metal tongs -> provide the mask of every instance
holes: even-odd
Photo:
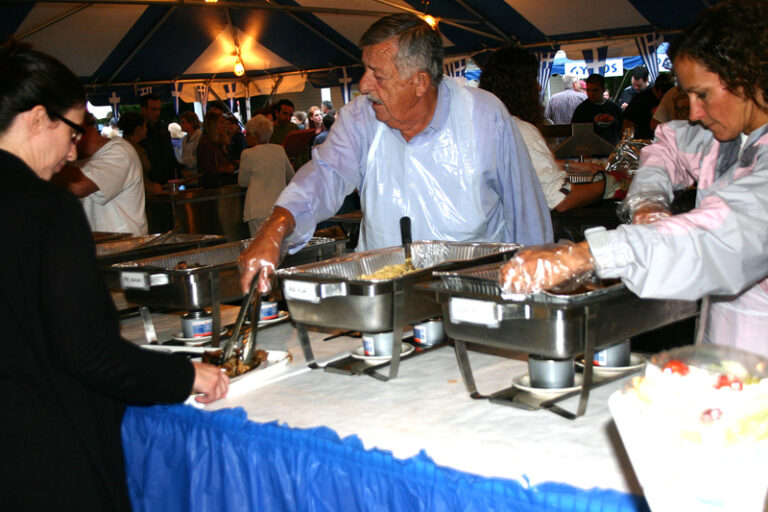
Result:
[[[237,317],[233,332],[224,350],[224,361],[228,360],[234,355],[240,343],[240,335],[245,319],[246,314],[250,313],[250,328],[247,341],[243,344],[243,348],[240,352],[239,357],[245,365],[250,365],[256,346],[256,333],[258,326],[260,316],[261,300],[261,296],[258,292],[258,277],[261,272],[261,268],[258,268],[250,286],[249,292],[244,299]]]
[[[156,235],[152,237],[146,241],[138,245],[135,249],[142,249],[153,246],[162,244],[170,238],[174,234],[174,230],[170,230],[160,234]]]

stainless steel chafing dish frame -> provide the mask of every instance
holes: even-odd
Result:
[[[106,282],[111,289],[119,286],[119,272],[112,266],[118,263],[141,259],[189,250],[197,249],[222,244],[227,241],[223,235],[185,234],[166,232],[136,237],[132,236],[96,243],[96,258]]]
[[[292,319],[297,327],[298,336],[307,364],[311,368],[352,375],[366,374],[383,381],[397,378],[401,356],[394,346],[401,342],[404,325],[440,316],[440,306],[429,295],[415,292],[414,285],[431,279],[432,271],[462,268],[507,258],[520,248],[519,244],[466,242],[417,241],[412,243],[413,263],[418,270],[396,278],[380,279],[360,279],[360,274],[373,272],[385,266],[405,263],[404,248],[399,246],[351,254],[300,267],[282,269],[277,272]],[[392,330],[393,351],[390,361],[373,366],[349,357],[322,365],[315,360],[306,326],[327,327],[367,332],[382,332]],[[473,251],[483,253],[470,259],[454,259],[435,261],[438,249]],[[375,370],[389,365],[389,375],[381,374]]]
[[[433,292],[441,305],[446,334],[453,338],[458,365],[466,388],[472,399],[488,399],[494,403],[532,410],[545,408],[571,420],[585,413],[590,389],[624,377],[639,370],[633,370],[602,378],[594,378],[592,364],[595,352],[631,337],[696,315],[699,311],[696,301],[640,299],[620,283],[580,294],[566,295],[545,292],[519,297],[503,295],[496,278],[501,264],[494,264],[453,272],[434,272],[441,280],[423,284],[417,288]],[[468,342],[509,350],[517,350],[555,359],[568,358],[580,354],[584,355],[583,378],[581,389],[551,398],[543,398],[512,386],[484,396],[478,392],[473,375],[466,346]],[[556,404],[578,394],[579,400],[576,413],[564,409]]]
[[[153,307],[182,310],[202,310],[210,306],[213,320],[212,346],[218,347],[221,334],[220,303],[240,300],[245,296],[240,287],[240,277],[237,261],[239,254],[249,246],[251,238],[216,246],[179,252],[115,264],[111,268],[120,273],[120,282],[125,292],[126,300],[141,305],[139,309],[143,319],[149,344],[157,342],[148,307]],[[345,242],[326,238],[313,238],[304,252],[319,258],[329,250],[339,252]],[[180,261],[186,261],[190,268],[182,269],[175,268]]]

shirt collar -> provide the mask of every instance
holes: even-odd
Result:
[[[439,133],[444,127],[449,117],[450,111],[451,97],[453,91],[447,82],[451,79],[444,76],[438,87],[438,95],[435,110],[431,120],[427,127],[421,132],[411,139],[411,142],[417,141],[423,138],[428,138],[435,134]],[[398,130],[398,135],[402,136]]]

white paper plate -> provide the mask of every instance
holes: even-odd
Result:
[[[596,375],[612,375],[626,371],[638,369],[645,365],[647,361],[641,354],[633,353],[630,357],[630,365],[621,367],[611,367],[597,366],[593,365],[593,370]],[[575,361],[575,365],[582,368],[584,367],[584,360],[582,359]]]
[[[231,398],[236,397],[276,380],[280,379],[289,367],[292,360],[291,354],[286,351],[267,351],[268,355],[266,365],[262,363],[259,368],[246,373],[242,375],[231,379],[227,398]],[[205,407],[194,399],[195,395],[191,395],[184,403],[200,408]]]
[[[184,337],[182,332],[178,332],[173,336],[173,340],[183,342],[188,346],[201,346],[211,341],[212,337],[208,336],[189,338]],[[221,332],[221,336],[222,335],[226,334],[227,330],[225,327]]]
[[[361,346],[351,352],[350,354],[353,358],[363,360],[367,362],[372,363],[385,362],[391,359],[391,356],[369,356],[365,355],[364,348]],[[413,352],[415,348],[413,345],[403,342],[401,345],[401,357],[408,355]]]
[[[194,346],[186,346],[164,345],[143,344],[139,347],[148,350],[169,353],[173,353],[180,352],[190,354],[202,354],[207,351],[212,351],[212,347]]]
[[[577,373],[574,377],[574,386],[562,388],[536,388],[531,386],[528,373],[515,377],[512,382],[514,386],[522,390],[538,395],[550,396],[557,395],[577,390],[581,388],[583,380],[582,375]]]

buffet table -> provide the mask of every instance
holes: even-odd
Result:
[[[233,382],[230,397],[201,410],[188,406],[131,407],[124,416],[123,435],[132,500],[136,511],[195,510],[564,510],[627,511],[648,510],[607,408],[607,397],[622,385],[621,381],[593,390],[586,415],[572,422],[546,411],[526,411],[468,398],[450,345],[402,361],[398,378],[387,383],[365,376],[355,377],[308,369],[303,360],[295,329],[289,322],[260,328],[257,339],[262,349],[290,351],[293,361],[266,380],[255,376]],[[527,370],[523,357],[477,351],[470,354],[480,392],[497,389]],[[318,361],[344,356],[361,345],[360,339],[344,336],[324,342],[327,332],[309,331]],[[159,339],[167,339],[178,327],[178,315],[154,315]],[[138,319],[123,320],[123,335],[140,343],[143,337]],[[222,314],[224,323],[233,321],[237,308],[228,308]],[[575,409],[575,399],[563,405]]]

